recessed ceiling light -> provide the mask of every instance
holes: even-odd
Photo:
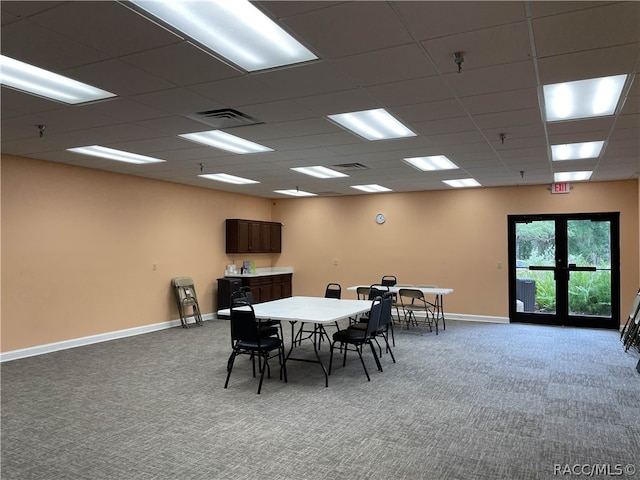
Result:
[[[543,90],[545,106],[545,116],[547,122],[612,115],[615,111],[620,98],[627,75],[613,76],[547,85],[543,85]]]
[[[582,181],[589,180],[593,172],[591,171],[577,171],[573,172],[560,172],[554,173],[554,182]]]
[[[402,159],[404,162],[422,171],[428,171],[452,169],[456,169],[460,168],[443,155],[436,155],[438,156],[415,157]]]
[[[110,148],[97,145],[87,146],[71,148],[67,149],[68,151],[93,156],[124,162],[136,164],[143,164],[165,162],[165,160],[137,154]]]
[[[0,54],[0,84],[28,93],[70,104],[78,104],[117,96],[112,93],[68,78]]]
[[[417,135],[409,129],[391,115],[385,110],[381,108],[377,109],[341,114],[329,115],[328,118],[349,130],[368,140],[377,140],[410,137]]]
[[[302,197],[305,196],[316,196],[316,194],[303,191],[296,189],[291,189],[287,190],[276,190],[273,192],[286,195]]]
[[[295,167],[290,169],[305,174],[324,179],[329,178],[348,177],[348,175],[322,166],[313,166],[309,167]]]
[[[553,161],[597,158],[600,154],[604,145],[604,141],[595,141],[591,142],[587,142],[568,144],[552,145],[551,148]]]
[[[194,142],[203,144],[224,150],[239,154],[246,154],[273,151],[273,149],[235,136],[219,130],[212,130],[210,131],[198,132],[178,135],[181,137]]]
[[[473,178],[467,178],[465,179],[443,180],[443,184],[444,183],[452,187],[458,188],[471,187],[477,187],[482,185]]]
[[[370,184],[366,185],[355,185],[350,188],[352,188],[360,190],[369,193],[389,192],[393,190],[386,187],[376,184]]]
[[[148,1],[132,0],[132,3],[170,26],[186,35],[201,45],[247,71],[255,71],[303,62],[317,59],[317,57],[247,0],[214,0]]]
[[[219,173],[217,174],[203,174],[197,175],[200,177],[218,181],[235,184],[251,184],[260,183],[260,182],[252,180],[223,173]]]

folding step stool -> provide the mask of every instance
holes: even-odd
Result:
[[[199,307],[193,280],[191,277],[176,277],[172,279],[172,284],[174,287],[181,323],[183,328],[189,328],[188,320],[193,317],[195,324],[202,325],[202,318]],[[192,308],[192,314],[186,314],[188,306]]]

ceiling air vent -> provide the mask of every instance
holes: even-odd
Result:
[[[185,115],[189,118],[213,127],[217,129],[221,129],[260,124],[264,122],[236,110],[228,108],[222,109],[199,112]]]
[[[343,171],[347,171],[366,170],[370,168],[364,165],[356,162],[357,163],[348,163],[332,165],[332,168],[335,168],[336,170]]]
[[[327,191],[323,192],[317,192],[316,195],[321,196],[338,196],[343,195],[342,193],[333,191]]]

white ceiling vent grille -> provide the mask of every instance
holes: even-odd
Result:
[[[340,171],[348,171],[367,170],[370,168],[360,163],[354,162],[356,163],[348,163],[332,165],[332,169],[333,168]]]
[[[265,123],[255,118],[233,109],[228,108],[222,109],[199,112],[185,115],[187,117],[218,129],[230,128]]]

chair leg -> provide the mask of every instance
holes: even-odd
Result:
[[[376,363],[377,367],[380,372],[383,372],[383,369],[379,359],[376,353],[375,348],[373,345],[373,344],[370,340],[368,343],[370,347]]]
[[[268,367],[268,351],[264,356],[265,365],[267,368],[262,368],[262,370],[259,383],[257,394],[260,394],[264,376],[265,370],[267,370]]]
[[[231,373],[236,355],[235,349],[231,354],[228,360],[227,365],[227,375],[224,387],[226,389],[228,385]]]
[[[360,360],[366,375],[368,381],[370,381],[370,377],[367,370],[361,351],[361,347],[356,346],[356,349],[360,358]],[[376,355],[375,352],[375,350],[373,346],[371,346],[373,353],[374,351],[374,356]]]
[[[386,344],[386,348],[390,355],[393,361],[393,363],[396,363],[396,361],[391,348],[388,341],[387,335],[382,334]]]

